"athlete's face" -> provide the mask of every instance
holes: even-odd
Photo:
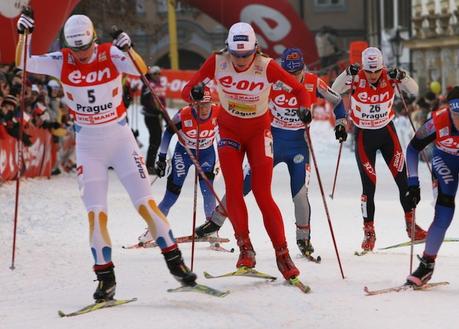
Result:
[[[372,84],[376,84],[379,79],[382,73],[382,72],[381,68],[380,70],[374,71],[375,72],[364,70],[364,73],[368,82]]]
[[[208,103],[202,103],[198,104],[198,106],[199,112],[198,110],[200,120],[205,120],[209,117],[211,109],[211,104],[210,102]]]
[[[294,76],[297,81],[301,82],[303,79],[303,69],[293,72],[288,72],[293,76]]]
[[[239,70],[241,71],[245,70],[249,67],[253,60],[255,55],[255,50],[253,51],[241,53],[234,51],[230,51],[230,55],[232,64]]]
[[[89,45],[78,48],[70,48],[73,56],[79,61],[79,62],[84,64],[89,62],[94,51],[95,47],[95,43],[93,42]]]

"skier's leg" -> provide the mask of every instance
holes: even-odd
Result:
[[[150,189],[150,185],[145,165],[142,160],[137,158],[140,152],[133,136],[129,133],[124,143],[119,143],[117,151],[113,157],[113,166],[121,182],[127,191],[134,205],[147,224],[151,234],[160,248],[165,258],[169,270],[173,276],[183,284],[188,285],[193,285],[197,276],[185,266],[171,229],[166,217],[157,206],[151,195]]]
[[[181,145],[177,144],[173,154],[172,161],[171,165],[172,169],[167,179],[167,183],[166,192],[162,200],[159,204],[159,209],[167,216],[171,207],[175,204],[181,192],[182,187],[187,176],[189,169],[192,164],[191,160],[189,156]]]
[[[385,142],[382,144],[381,151],[383,157],[390,170],[399,190],[399,199],[405,214],[406,230],[410,239],[412,232],[413,216],[409,201],[406,196],[408,189],[406,167],[403,152],[393,124],[392,123],[386,126],[386,133],[384,139]],[[414,240],[422,240],[426,238],[427,232],[417,225],[415,225],[415,232]]]
[[[214,147],[210,147],[199,152],[199,161],[202,169],[213,186],[214,177],[215,155]],[[200,176],[199,179],[200,189],[203,197],[204,209],[206,219],[210,219],[214,210],[216,206],[216,200],[214,195],[207,185],[207,184]]]
[[[375,211],[374,198],[376,183],[376,177],[375,164],[377,147],[375,144],[380,142],[368,136],[371,132],[355,127],[355,137],[356,143],[355,152],[356,160],[360,175],[362,184],[361,206],[363,221],[364,219],[364,239],[362,243],[362,249],[367,250],[373,250],[376,238],[374,228],[374,213]]]

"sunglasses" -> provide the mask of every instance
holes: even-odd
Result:
[[[84,51],[88,50],[93,44],[93,42],[91,42],[88,44],[83,46],[77,47],[69,47],[73,52],[77,52]]]
[[[240,52],[229,50],[230,55],[231,55],[237,58],[247,58],[254,54],[256,50],[255,49],[250,51],[244,52]]]

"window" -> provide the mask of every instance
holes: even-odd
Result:
[[[314,2],[314,6],[316,11],[341,11],[345,9],[345,0],[315,0]]]
[[[389,30],[393,29],[394,27],[394,1],[392,0],[387,0],[385,1],[384,2],[384,13],[383,18],[384,16],[384,29]]]

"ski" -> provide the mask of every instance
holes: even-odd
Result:
[[[377,290],[370,290],[366,285],[364,288],[364,292],[365,292],[367,296],[371,296],[383,294],[387,293],[404,291],[411,290],[424,290],[439,286],[447,285],[450,283],[445,281],[444,281],[442,282],[437,282],[427,283],[422,286],[417,286],[409,284],[405,284],[393,287]]]
[[[289,284],[298,288],[304,293],[309,293],[311,290],[311,288],[307,285],[302,282],[298,277],[295,277],[288,280]]]
[[[227,273],[220,275],[215,276],[208,273],[209,272],[204,272],[204,274],[205,278],[210,279],[238,276],[250,277],[254,278],[265,279],[272,281],[276,280],[277,278],[271,275],[261,272],[260,272],[253,268],[249,268],[244,266],[239,268],[236,271]]]
[[[151,240],[143,242],[139,242],[135,244],[126,246],[122,246],[123,249],[132,249],[149,248],[153,248],[158,246],[154,240]],[[212,237],[204,237],[202,238],[195,238],[194,242],[199,242],[220,243],[226,243],[230,241],[228,238]],[[192,236],[182,236],[176,238],[176,242],[179,243],[191,243],[192,241]]]
[[[370,250],[362,250],[360,251],[355,251],[354,254],[356,256],[363,256],[369,254],[374,254],[374,252]]]
[[[230,253],[234,253],[234,248],[228,249],[222,246],[218,243],[211,243],[209,247],[208,247],[210,250],[224,252]]]
[[[396,244],[388,246],[383,248],[379,248],[379,250],[386,250],[396,248],[409,246],[411,245],[411,241],[407,241],[405,242]],[[459,238],[446,238],[442,241],[445,242],[459,242]],[[414,241],[414,245],[425,243],[426,240],[424,239],[422,240],[418,240]]]
[[[86,306],[79,310],[73,312],[67,313],[65,313],[59,309],[58,314],[61,317],[70,317],[84,314],[105,308],[117,306],[125,304],[136,301],[138,299],[136,298],[132,298],[130,299],[115,299],[91,304]]]
[[[199,284],[197,284],[193,286],[181,286],[177,288],[168,289],[167,292],[195,292],[204,294],[217,297],[224,297],[230,293],[229,291],[222,291],[205,285]]]
[[[313,257],[315,256],[309,255],[302,255],[302,257],[306,258],[308,261],[313,262],[319,264],[321,263],[321,256]]]

